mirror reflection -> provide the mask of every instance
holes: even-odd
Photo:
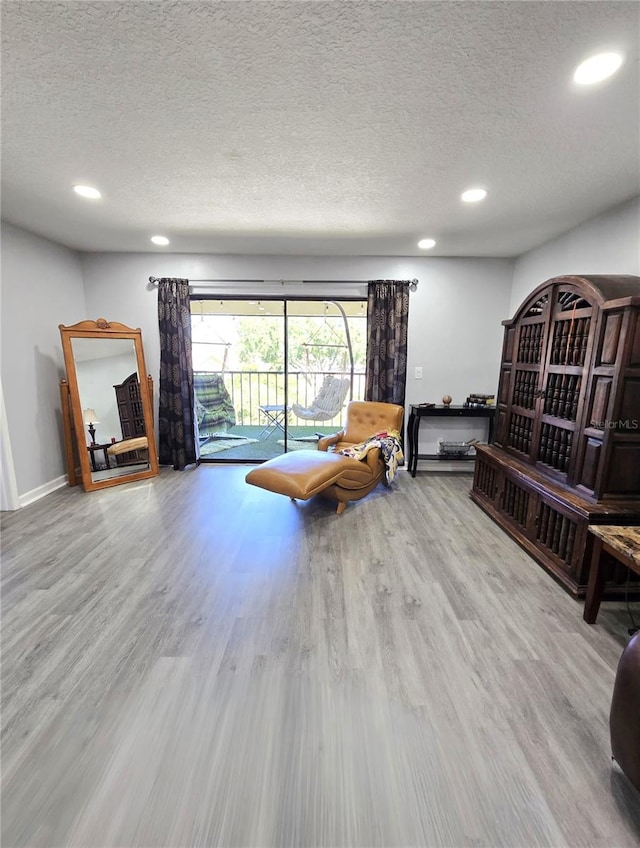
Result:
[[[92,480],[102,480],[148,468],[149,456],[141,397],[135,345],[133,339],[99,338],[72,338],[71,343],[75,365],[86,446],[89,455]]]
[[[141,331],[100,317],[97,321],[87,320],[69,326],[59,325],[67,377],[60,385],[68,482],[72,486],[79,482],[77,470],[79,464],[82,484],[86,492],[157,476],[159,472],[153,422],[153,382],[146,370]]]

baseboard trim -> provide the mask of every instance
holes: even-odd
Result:
[[[22,508],[35,502],[56,490],[61,488],[67,484],[67,476],[65,474],[34,489],[19,496],[19,508]]]

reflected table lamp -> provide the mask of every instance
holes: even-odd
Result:
[[[84,423],[88,425],[88,429],[91,440],[91,445],[95,445],[95,429],[94,425],[101,423],[98,419],[97,414],[93,408],[85,408],[83,411],[83,415]]]

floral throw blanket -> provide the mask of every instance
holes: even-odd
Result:
[[[363,442],[341,450],[337,453],[360,460],[364,459],[369,451],[374,448],[380,448],[386,468],[386,477],[388,484],[393,481],[399,464],[404,459],[400,441],[400,433],[396,430],[378,432]]]

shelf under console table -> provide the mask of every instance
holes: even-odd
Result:
[[[464,461],[474,460],[475,456],[454,457],[437,454],[418,454],[418,443],[420,423],[423,418],[455,418],[488,419],[489,424],[488,441],[492,442],[496,407],[492,405],[481,407],[448,406],[440,405],[431,406],[411,405],[407,428],[408,469],[412,477],[416,476],[418,459],[429,460]]]

